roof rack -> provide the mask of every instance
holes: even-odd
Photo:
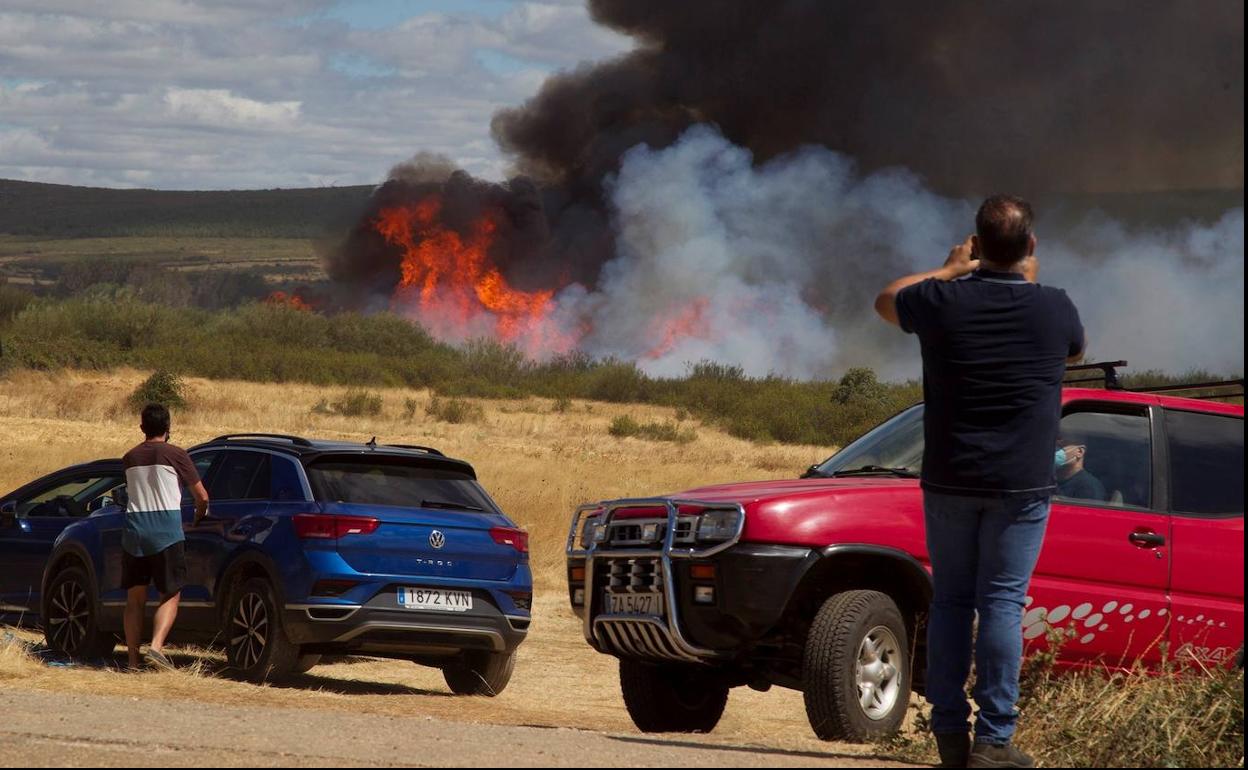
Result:
[[[1065,368],[1067,374],[1099,370],[1103,375],[1063,381],[1063,385],[1071,385],[1087,383],[1100,383],[1108,390],[1117,390],[1136,393],[1182,393],[1190,391],[1217,391],[1184,396],[1193,399],[1209,400],[1245,397],[1243,378],[1218,381],[1169,384],[1136,388],[1124,388],[1118,377],[1117,369],[1128,365],[1124,359],[1118,361],[1083,364]]]
[[[290,435],[266,433],[237,433],[235,434],[227,434],[219,436],[211,440],[212,442],[245,439],[274,439],[290,441],[293,445],[301,447],[312,447],[313,443],[304,438]]]
[[[1124,360],[1110,362],[1092,363],[1066,367],[1066,374],[1098,370],[1102,372],[1102,376],[1070,380],[1064,380],[1063,385],[1071,385],[1085,383],[1102,383],[1107,390],[1120,390],[1124,389],[1118,378],[1116,368],[1128,366],[1128,362]]]
[[[446,455],[441,451],[435,448],[420,445],[402,444],[387,444],[384,446],[422,451],[429,454],[445,457]]]
[[[1245,397],[1244,380],[1240,379],[1184,384],[1171,384],[1129,389],[1129,392],[1146,393],[1172,393],[1196,390],[1217,390],[1236,389],[1238,391],[1206,393],[1184,396],[1192,399],[1211,400],[1225,398]]]

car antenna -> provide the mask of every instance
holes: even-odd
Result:
[[[375,449],[377,445],[377,437],[374,435],[366,445],[371,449]]]

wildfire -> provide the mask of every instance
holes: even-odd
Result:
[[[314,310],[313,306],[305,300],[296,292],[288,293],[280,290],[273,292],[266,297],[264,301],[268,304],[285,306],[299,311],[310,312]]]
[[[656,325],[656,335],[661,341],[645,354],[646,358],[655,359],[660,358],[669,353],[683,339],[691,336],[705,338],[709,333],[709,325],[704,316],[709,301],[704,297],[697,299],[670,318]]]
[[[444,226],[438,221],[442,205],[440,197],[429,196],[416,203],[382,209],[374,223],[375,229],[391,244],[403,250],[400,281],[394,296],[395,304],[406,307],[414,300],[423,323],[439,336],[464,337],[490,327],[495,337],[508,342],[524,342],[523,338],[548,338],[551,334],[545,323],[552,309],[554,289],[528,292],[513,288],[491,260],[489,253],[498,226],[493,212],[487,212],[475,221],[466,236]],[[557,347],[571,347],[568,342],[560,342]]]

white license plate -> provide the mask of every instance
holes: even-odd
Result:
[[[456,612],[463,612],[473,609],[473,600],[471,592],[421,588],[402,587],[397,590],[398,604],[405,609]]]
[[[662,593],[606,593],[606,600],[608,614],[643,615],[649,615],[662,616],[664,607]]]

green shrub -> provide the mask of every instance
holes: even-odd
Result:
[[[369,391],[352,389],[347,391],[338,399],[331,403],[334,412],[339,415],[351,417],[364,416],[376,416],[381,413],[383,401],[380,395]]]
[[[629,415],[622,415],[614,418],[608,429],[609,434],[616,437],[626,437],[638,435],[641,425]]]
[[[614,418],[608,430],[611,436],[624,437],[635,436],[640,438],[658,441],[666,441],[678,443],[689,443],[696,439],[696,432],[691,428],[682,429],[675,421],[640,423],[627,414]]]
[[[150,403],[162,404],[168,408],[186,408],[188,404],[185,393],[185,386],[180,376],[167,370],[158,370],[151,375],[132,392],[128,399],[129,406],[138,411]]]
[[[484,417],[484,408],[480,405],[458,397],[447,399],[434,397],[426,408],[426,413],[437,420],[449,423],[456,424],[481,421]]]
[[[560,396],[555,401],[552,407],[553,411],[560,414],[568,412],[571,409],[572,403],[570,399],[564,396]]]

